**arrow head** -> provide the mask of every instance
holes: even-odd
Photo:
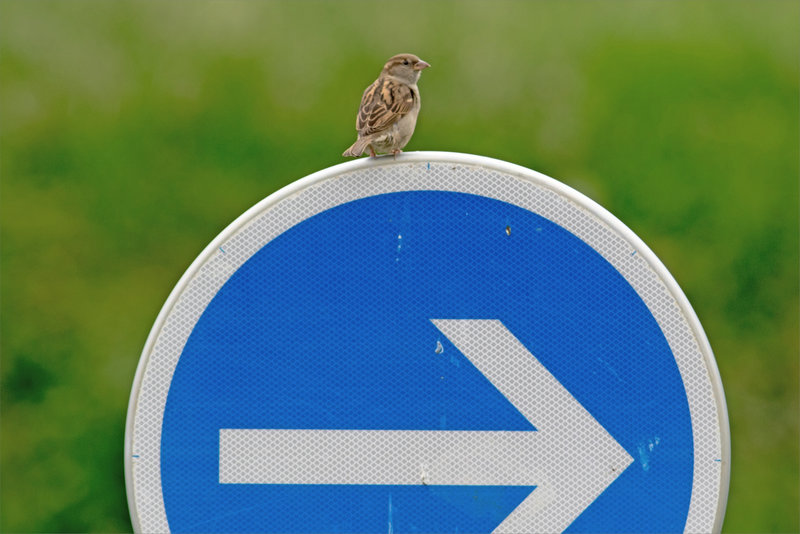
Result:
[[[634,460],[611,435],[585,409],[510,331],[498,320],[448,319],[432,319],[433,323],[472,363],[538,430],[538,440],[526,465],[532,483],[538,487],[495,529],[494,533],[551,533],[564,531]]]

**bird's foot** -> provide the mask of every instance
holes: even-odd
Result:
[[[393,157],[396,160],[397,155],[400,153],[402,153],[402,150],[400,149],[395,149],[392,151]]]
[[[372,146],[369,146],[370,156],[370,157],[374,158],[376,157],[376,153]]]

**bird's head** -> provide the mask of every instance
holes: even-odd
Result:
[[[398,54],[388,60],[383,69],[384,72],[405,82],[412,85],[416,83],[419,78],[421,71],[431,66],[427,62],[412,54]]]

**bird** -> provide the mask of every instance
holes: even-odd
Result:
[[[431,65],[414,54],[403,53],[393,56],[385,64],[379,76],[363,93],[356,121],[357,141],[342,154],[346,157],[360,157],[367,149],[373,158],[379,153],[391,153],[396,158],[408,142],[414,131],[420,107],[420,96],[417,84],[422,71]]]

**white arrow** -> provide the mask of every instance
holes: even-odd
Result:
[[[498,320],[432,320],[435,325],[535,427],[537,431],[286,430],[280,429],[220,429],[219,483],[242,484],[472,485],[536,486],[529,496],[495,529],[494,533],[551,533],[564,531],[634,460],[533,355]]]

